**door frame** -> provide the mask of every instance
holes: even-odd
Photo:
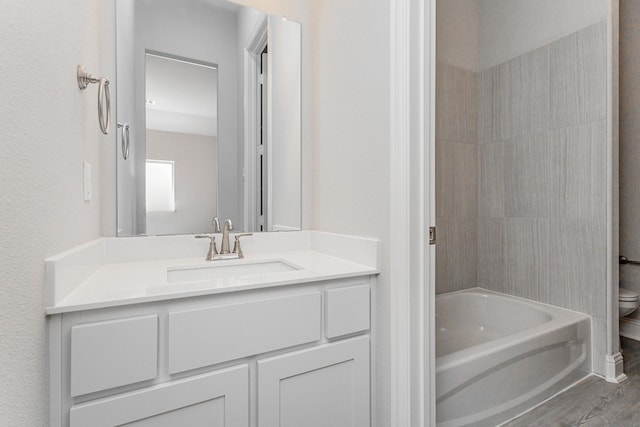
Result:
[[[260,107],[258,100],[258,94],[260,87],[258,79],[260,54],[267,43],[268,33],[268,16],[264,13],[258,20],[252,32],[244,49],[244,154],[243,177],[244,209],[243,207],[244,230],[257,230],[257,199],[258,195],[257,156],[257,150],[260,130],[257,124],[259,119]]]
[[[391,336],[391,426],[427,427],[435,424],[435,247],[428,244],[428,228],[435,225],[435,0],[397,0],[390,3],[390,231]]]

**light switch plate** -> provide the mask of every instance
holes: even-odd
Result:
[[[91,165],[87,162],[83,162],[83,177],[84,199],[86,201],[90,201],[92,198],[92,169]]]

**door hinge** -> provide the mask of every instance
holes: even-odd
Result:
[[[265,75],[263,74],[259,74],[258,77],[258,82],[260,85],[264,85],[265,83]]]
[[[258,145],[257,148],[257,154],[261,156],[264,155],[264,145]]]
[[[435,245],[436,243],[436,227],[429,227],[428,235],[429,245]]]
[[[264,217],[263,215],[259,215],[258,218],[258,226],[264,226]]]

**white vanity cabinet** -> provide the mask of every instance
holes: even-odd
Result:
[[[242,291],[67,312],[50,315],[51,425],[55,427],[116,426],[314,427],[326,426],[365,427],[370,425],[370,402],[371,292],[374,275]]]
[[[72,406],[70,410],[69,425],[73,427],[80,426],[106,427],[126,425],[140,427],[144,426],[163,427],[181,426],[242,427],[248,426],[249,384],[248,366],[244,364],[232,368],[219,370],[209,373],[169,382],[139,390],[121,394]]]
[[[369,401],[370,379],[370,343],[367,335],[318,347],[276,356],[258,361],[258,417],[260,426],[297,427],[325,427],[332,426],[365,427],[370,426]]]

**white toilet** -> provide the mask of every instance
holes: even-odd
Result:
[[[627,289],[623,288],[619,288],[619,317],[621,318],[626,316],[634,312],[638,307],[639,301],[638,303],[639,296],[637,292]]]

